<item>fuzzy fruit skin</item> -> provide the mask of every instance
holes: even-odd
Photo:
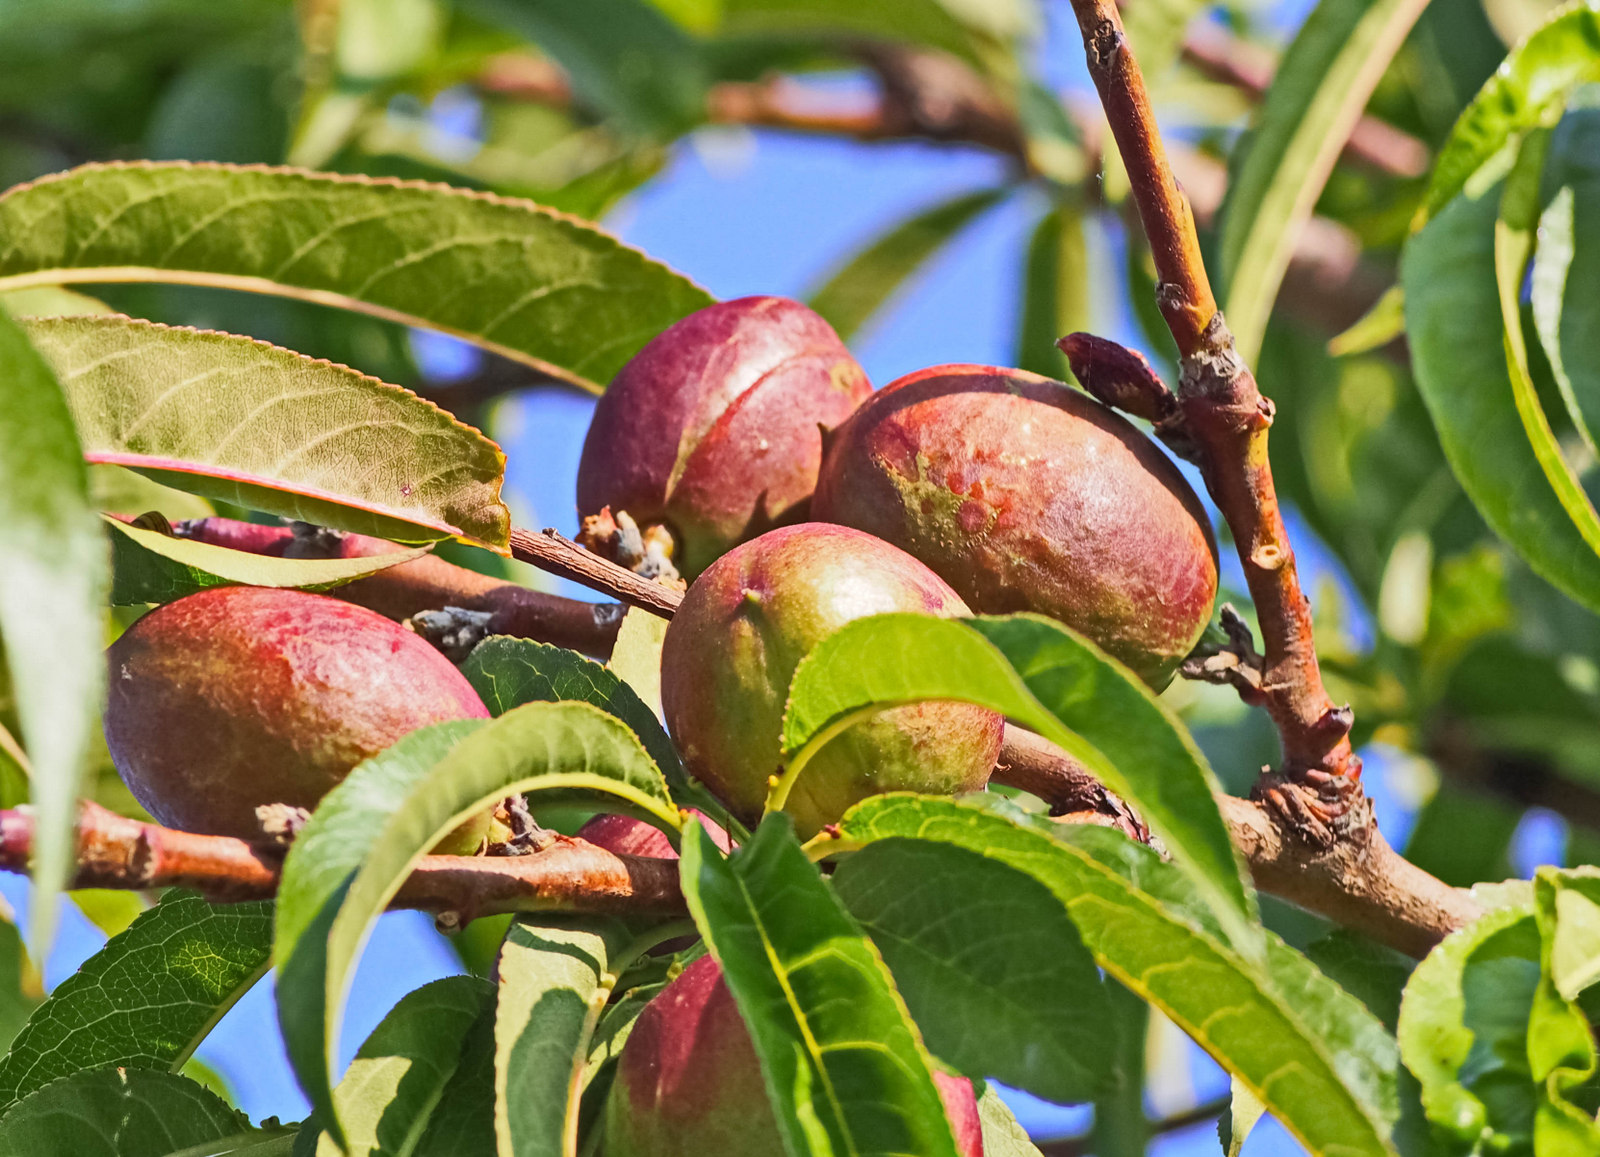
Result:
[[[1025,371],[975,365],[946,365],[915,372],[882,389],[833,435],[812,506],[814,517],[855,527],[899,545],[935,570],[980,614],[1036,610],[1082,632],[1159,689],[1197,641],[1210,617],[1218,583],[1216,547],[1204,510],[1187,482],[1154,443],[1118,414],[1078,391]]]
[[[289,590],[234,586],[212,588],[159,607],[136,622],[109,650],[109,697],[103,725],[114,764],[137,800],[163,824],[183,830],[248,838],[259,835],[255,806],[277,802],[310,809],[358,763],[419,727],[448,720],[489,717],[481,700],[455,667],[423,639],[372,611],[324,596]],[[476,825],[469,819],[439,851],[466,851],[488,827],[487,812]]]
[[[872,392],[867,376],[828,323],[804,305],[786,298],[759,296],[721,302],[686,317],[654,338],[622,369],[598,403],[585,442],[576,485],[580,514],[596,515],[603,506],[626,511],[642,526],[664,522],[675,538],[674,564],[690,580],[733,545],[777,524],[803,517],[822,459],[819,426],[836,427]]]
[[[925,566],[890,544],[843,526],[808,523],[773,530],[719,558],[689,589],[666,634],[662,659],[663,710],[689,771],[743,819],[753,823],[762,812],[770,776],[778,770],[781,723],[792,673],[806,652],[852,619],[889,612],[915,612],[955,618],[970,613],[958,595]],[[983,788],[999,753],[1004,720],[993,712],[968,704],[937,702],[898,707],[851,727],[819,751],[797,778],[785,808],[806,838],[861,799],[887,791],[904,790],[946,795]]]
[[[751,1038],[715,959],[708,954],[693,962],[643,1010],[622,1052],[605,1111],[603,1157],[776,1157],[784,1151]],[[935,1070],[933,1076],[962,1157],[983,1157],[981,1123],[971,1083]]]

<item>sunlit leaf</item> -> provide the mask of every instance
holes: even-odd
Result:
[[[1063,335],[1093,329],[1088,245],[1085,234],[1091,223],[1078,209],[1062,203],[1040,219],[1029,242],[1023,273],[1022,309],[1018,327],[1017,367],[1054,378],[1070,380],[1066,359],[1055,343]]]
[[[268,970],[272,949],[272,904],[263,901],[214,906],[193,893],[171,892],[62,981],[16,1036],[0,1064],[0,1107],[9,1105],[56,1080],[83,1069],[110,1067],[177,1071],[224,1014]]]
[[[422,556],[427,550],[426,546],[379,555],[346,559],[295,559],[256,554],[174,537],[107,518],[105,522],[112,545],[113,562],[112,605],[164,603],[213,586],[233,584],[324,591]]]
[[[1533,569],[1578,602],[1600,610],[1600,520],[1565,461],[1527,375],[1510,362],[1497,280],[1496,233],[1501,184],[1485,190],[1473,188],[1456,198],[1407,243],[1400,272],[1406,296],[1407,328],[1416,379],[1454,473],[1488,524],[1520,553]]]
[[[410,392],[349,370],[243,337],[110,317],[29,320],[21,323],[61,381],[88,460],[136,468],[163,483],[249,508],[372,535],[414,541],[460,535],[503,549],[510,517],[499,496],[505,458],[492,441]]]
[[[493,1015],[495,989],[477,977],[457,976],[435,981],[406,995],[384,1018],[359,1049],[332,1096],[347,1135],[346,1157],[411,1157],[458,1066],[466,1036],[483,1017]],[[340,1157],[341,1151],[326,1133],[321,1133],[314,1150],[318,1157]]]
[[[214,1094],[190,1079],[169,1073],[132,1069],[101,1069],[77,1073],[50,1084],[8,1110],[0,1120],[0,1151],[10,1154],[72,1154],[76,1157],[167,1157],[205,1146],[199,1153],[228,1154],[253,1141],[247,1118]],[[292,1131],[278,1129],[254,1139],[292,1140]],[[287,1157],[287,1143],[281,1153]]]
[[[610,807],[647,816],[669,830],[680,822],[660,773],[633,733],[612,715],[582,702],[535,702],[513,709],[492,722],[460,721],[420,729],[358,767],[324,799],[291,848],[280,885],[277,930],[279,1020],[296,1073],[329,1133],[340,1140],[340,1124],[330,1099],[330,1059],[354,967],[375,923],[419,859],[459,824],[510,794],[525,792],[558,803],[610,797]]]
[[[836,894],[880,951],[931,1053],[969,1077],[994,1078],[1055,1103],[1092,1101],[1110,1079],[1111,1049],[1117,1028],[1094,962],[1073,925],[1048,891],[1026,875],[961,848],[922,841],[889,840],[872,844],[841,862],[831,879]]]
[[[42,284],[147,281],[208,285],[295,297],[443,330],[591,389],[606,381],[653,335],[712,300],[701,288],[585,223],[518,200],[433,185],[245,166],[136,163],[89,165],[15,189],[0,197],[0,292]]]
[[[1305,222],[1310,219],[1328,179],[1373,90],[1426,4],[1426,0],[1320,0],[1283,56],[1249,134],[1240,145],[1221,218],[1221,262],[1227,287],[1225,312],[1243,358],[1253,366],[1280,285]]]
[[[577,1153],[580,1098],[593,1035],[610,990],[615,956],[631,939],[627,928],[618,920],[576,917],[548,919],[528,917],[513,921],[497,964],[499,992],[496,1017],[495,1122],[500,1151],[512,1157],[538,1157]]]
[[[1523,133],[1539,125],[1550,123],[1561,111],[1574,88],[1600,79],[1600,7],[1577,0],[1561,9],[1513,50],[1460,116],[1436,162],[1424,210],[1429,219],[1439,214],[1467,185],[1472,176]]]
[[[1300,955],[1269,935],[1266,973],[1227,946],[1219,926],[1186,877],[1147,848],[1109,830],[1088,825],[1056,825],[996,802],[986,806],[897,793],[868,799],[848,812],[839,825],[843,849],[885,839],[924,840],[956,845],[1034,877],[1064,907],[1099,966],[1161,1010],[1228,1070],[1245,1082],[1275,1116],[1313,1152],[1393,1154],[1388,1138],[1395,1112],[1395,1044],[1374,1018]]]
[[[0,313],[0,527],[0,628],[21,740],[32,768],[31,801],[37,811],[30,869],[34,887],[31,915],[35,943],[47,949],[53,932],[57,892],[65,884],[73,850],[72,834],[79,783],[97,731],[104,677],[102,607],[109,580],[109,561],[102,532],[89,505],[83,449],[66,397],[51,368],[16,322]]]
[[[856,335],[897,290],[974,219],[1005,196],[1004,188],[964,194],[919,212],[900,222],[853,255],[810,296],[809,304],[828,321],[845,341]]]
[[[769,816],[746,845],[726,859],[696,822],[684,827],[682,887],[692,915],[721,965],[724,978],[750,1030],[781,1135],[792,1153],[927,1154],[931,1157],[956,1157],[954,1142],[917,1035],[877,953],[801,851],[787,816]]]
[[[1062,746],[1137,809],[1195,880],[1240,951],[1250,954],[1259,943],[1254,898],[1214,799],[1217,782],[1187,732],[1141,681],[1090,643],[1055,621],[1029,615],[956,621],[902,613],[857,620],[823,641],[797,667],[785,716],[783,742],[791,778],[804,772],[802,750],[825,742],[855,719],[892,705],[925,700],[960,700],[985,705]]]

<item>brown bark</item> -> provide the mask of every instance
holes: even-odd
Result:
[[[483,915],[516,911],[676,913],[684,910],[675,861],[614,854],[574,837],[552,836],[549,845],[527,855],[506,857],[424,856],[390,905],[445,914],[463,922]],[[282,850],[228,837],[188,833],[122,817],[86,800],[81,804],[77,834],[77,869],[69,887],[120,889],[190,888],[219,903],[274,896],[281,874]],[[0,811],[0,870],[26,872],[31,854],[35,820],[29,811]]]

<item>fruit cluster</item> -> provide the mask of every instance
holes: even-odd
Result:
[[[692,583],[665,637],[661,674],[664,718],[688,769],[743,822],[759,819],[780,761],[778,737],[791,676],[807,651],[851,619],[894,611],[946,616],[1033,611],[1067,623],[1159,690],[1197,640],[1210,616],[1218,579],[1215,544],[1198,498],[1156,445],[1122,416],[1065,385],[1015,369],[953,364],[917,371],[877,391],[825,320],[793,300],[756,296],[708,307],[662,332],[623,369],[596,408],[577,479],[581,514],[636,526]],[[262,808],[309,809],[355,765],[421,725],[489,714],[457,668],[420,638],[375,612],[320,594],[221,586],[153,610],[113,644],[105,735],[116,766],[137,799],[162,823],[197,832],[259,838]],[[707,1101],[731,1096],[753,1110],[765,1102],[751,1044],[713,959],[688,967],[641,1018],[623,1055],[607,1120],[609,1154],[746,1153],[779,1149],[770,1112],[705,1113]],[[812,835],[862,798],[893,789],[949,794],[983,789],[1000,751],[1004,721],[990,710],[963,703],[923,703],[891,709],[842,731],[805,767],[784,804],[802,835]],[[672,855],[665,838],[636,821],[606,816],[584,831],[595,842],[626,854]],[[941,1090],[963,1152],[981,1152],[970,1086],[942,1078]],[[494,832],[487,814],[453,832],[438,851],[479,852]]]

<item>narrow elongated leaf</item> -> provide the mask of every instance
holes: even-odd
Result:
[[[884,839],[915,839],[954,844],[1032,876],[1063,905],[1098,964],[1128,988],[1163,1011],[1224,1067],[1244,1082],[1311,1152],[1393,1154],[1388,1135],[1395,1113],[1393,1040],[1363,1008],[1291,949],[1269,936],[1266,973],[1227,946],[1218,924],[1185,875],[1141,845],[1105,829],[1074,825],[1063,828],[994,800],[989,806],[896,793],[858,803],[839,823],[842,850]]]
[[[1135,807],[1189,872],[1242,953],[1260,951],[1254,896],[1213,798],[1219,787],[1193,741],[1144,684],[1089,642],[1053,620],[1026,615],[956,621],[902,613],[856,620],[822,642],[796,669],[784,722],[783,748],[789,761],[788,777],[804,773],[805,754],[860,717],[895,704],[946,699],[980,703],[1045,736],[1072,754]]]
[[[879,0],[868,5],[848,0],[722,0],[721,32],[728,36],[773,39],[790,38],[836,44],[851,38],[879,39],[920,44],[974,59],[973,41],[946,5],[936,0]]]
[[[34,888],[31,915],[36,943],[46,947],[52,937],[56,895],[67,879],[78,785],[97,722],[104,677],[102,610],[110,570],[102,534],[88,502],[88,485],[81,446],[66,399],[52,371],[14,320],[0,313],[0,527],[0,629],[21,738],[32,768],[31,801],[37,813],[31,867]]]
[[[1582,894],[1566,889],[1560,871],[1547,867],[1540,869],[1534,881],[1539,942],[1540,977],[1527,1024],[1527,1057],[1530,1077],[1539,1091],[1533,1126],[1535,1152],[1560,1157],[1580,1157],[1600,1150],[1600,1129],[1591,1110],[1584,1110],[1574,1099],[1588,1100],[1581,1089],[1592,1080],[1598,1066],[1595,1040],[1585,1012],[1562,992],[1555,973],[1554,950],[1560,923],[1582,924],[1593,918],[1592,902],[1587,910],[1561,904],[1562,897]]]
[[[661,654],[669,620],[638,608],[628,608],[619,629],[616,642],[606,667],[632,689],[643,703],[657,718],[662,714],[661,693]],[[665,761],[647,741],[647,746],[665,771],[672,759]]]
[[[76,1157],[166,1157],[204,1145],[202,1152],[230,1153],[250,1140],[248,1120],[214,1093],[188,1078],[169,1073],[139,1070],[103,1069],[81,1072],[46,1086],[10,1109],[0,1121],[0,1151],[9,1154],[72,1154]],[[273,1136],[291,1135],[279,1130]]]
[[[1406,296],[1407,327],[1417,383],[1454,473],[1488,524],[1542,576],[1583,605],[1600,610],[1600,519],[1566,464],[1527,375],[1509,364],[1496,264],[1496,229],[1501,185],[1483,191],[1474,187],[1455,199],[1406,244],[1400,273]]]
[[[178,1071],[207,1033],[269,967],[272,948],[272,905],[266,901],[214,906],[193,893],[173,892],[144,913],[61,983],[16,1036],[0,1064],[0,1109],[61,1078],[84,1069],[108,1067]]]
[[[408,1157],[415,1152],[450,1079],[455,1075],[467,1034],[480,1019],[493,1014],[494,987],[478,977],[456,976],[435,981],[406,995],[386,1016],[361,1047],[332,1096],[348,1134],[347,1157]],[[315,1150],[317,1157],[339,1157],[341,1150],[326,1133],[319,1134]]]
[[[1068,1104],[1094,1100],[1108,1081],[1117,1026],[1093,960],[1071,922],[1046,888],[1021,873],[961,848],[922,841],[887,840],[871,845],[840,863],[830,881],[843,904],[875,942],[932,1054],[970,1077],[994,1078],[1053,1102]]]
[[[40,284],[167,280],[297,297],[439,329],[591,389],[608,380],[651,336],[712,300],[702,289],[589,225],[524,201],[433,185],[252,166],[134,163],[89,165],[12,190],[0,198],[0,291]]]
[[[1552,135],[1544,179],[1557,187],[1537,225],[1537,245],[1531,278],[1531,302],[1534,321],[1546,358],[1574,424],[1593,452],[1600,453],[1600,174],[1595,171],[1596,144],[1600,144],[1600,108],[1573,109]]]
[[[1055,343],[1063,334],[1093,330],[1089,285],[1090,271],[1085,232],[1089,222],[1078,208],[1061,203],[1040,219],[1029,242],[1023,272],[1022,306],[1018,335],[1017,366],[1053,378],[1066,379],[1069,372],[1065,358]]]
[[[967,193],[943,202],[903,220],[853,255],[810,296],[809,305],[829,321],[843,339],[849,340],[878,312],[900,287],[975,218],[1006,195],[1004,188]]]
[[[447,723],[420,730],[359,767],[324,799],[287,856],[279,897],[278,952],[281,963],[278,990],[279,1019],[297,1076],[334,1140],[341,1140],[341,1127],[330,1100],[329,1065],[352,972],[373,925],[421,856],[460,823],[507,795],[528,791],[557,803],[609,794],[619,808],[648,816],[665,828],[675,828],[679,818],[660,773],[633,733],[616,718],[585,702],[528,703],[488,723]]]
[[[1497,909],[1445,939],[1417,966],[1403,996],[1398,1025],[1398,1042],[1405,1065],[1420,1083],[1421,1101],[1428,1120],[1462,1146],[1480,1145],[1497,1126],[1480,1094],[1503,1098],[1504,1082],[1495,1080],[1506,1056],[1523,1050],[1485,1047],[1485,1058],[1499,1058],[1477,1066],[1473,1078],[1488,1077],[1486,1084],[1467,1088],[1462,1071],[1474,1049],[1475,1033],[1468,1023],[1467,971],[1481,949],[1491,958],[1484,961],[1498,990],[1497,999],[1506,1003],[1513,1019],[1502,1016],[1494,1018],[1502,1030],[1513,1024],[1526,1034],[1527,1002],[1538,979],[1539,937],[1532,905]],[[1525,1067],[1527,1054],[1523,1051],[1520,1063]]]
[[[1040,1152],[1010,1109],[991,1086],[986,1086],[977,1100],[982,1129],[984,1157],[1040,1157]]]
[[[1468,184],[1469,180],[1513,139],[1537,125],[1552,122],[1577,86],[1600,80],[1600,8],[1584,0],[1577,0],[1561,9],[1512,51],[1460,116],[1436,162],[1424,209],[1428,219],[1439,214]]]
[[[424,546],[382,555],[345,559],[293,559],[254,554],[163,534],[107,518],[105,522],[112,545],[113,579],[110,600],[115,605],[168,602],[203,589],[223,585],[244,585],[324,591],[422,556],[428,550]]]
[[[1278,67],[1235,168],[1222,213],[1221,257],[1227,288],[1225,312],[1246,363],[1255,363],[1271,309],[1301,230],[1310,217],[1348,137],[1358,121],[1373,90],[1425,6],[1427,0],[1320,0],[1297,34]]]
[[[524,916],[513,923],[498,960],[499,993],[496,1012],[495,1125],[500,1152],[513,1157],[576,1156],[581,1096],[592,1038],[614,981],[609,971],[615,954],[627,945],[631,935],[621,921],[598,918],[537,919]]]
[[[505,458],[493,442],[415,394],[347,369],[243,337],[153,324],[116,316],[29,320],[21,323],[63,384],[87,459],[135,468],[162,483],[267,512],[372,535],[416,541],[457,535],[504,549],[510,516],[499,496]]]
[[[493,715],[498,715],[526,703],[576,700],[589,703],[617,717],[633,731],[662,772],[675,798],[719,817],[725,809],[689,779],[676,750],[655,713],[617,673],[570,650],[536,642],[503,636],[490,636],[475,648],[460,668]]]
[[[1380,348],[1404,335],[1405,330],[1403,289],[1396,285],[1386,290],[1361,318],[1328,342],[1328,352],[1338,358]]]
[[[699,57],[698,43],[646,0],[590,0],[578,5],[555,0],[469,0],[468,9],[486,20],[529,38],[566,70],[579,101],[630,132],[671,139],[704,120],[709,77]]]
[[[724,979],[749,1028],[781,1134],[792,1157],[815,1153],[902,1154],[955,1157],[955,1145],[915,1031],[878,955],[800,849],[787,816],[768,816],[745,847],[726,860],[697,822],[684,827],[682,881],[690,911],[722,967]]]
[[[491,1007],[472,1025],[463,1041],[455,1069],[415,1151],[414,1157],[498,1157],[494,1126],[495,1016]]]

